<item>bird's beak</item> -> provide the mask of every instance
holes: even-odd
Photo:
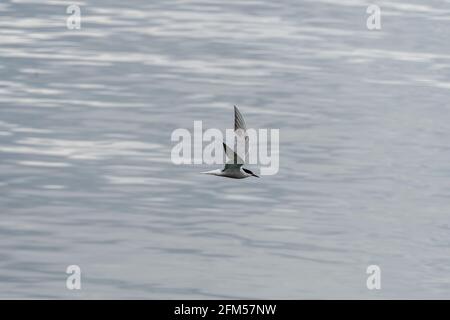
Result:
[[[254,174],[251,175],[258,178],[260,178],[258,175]]]

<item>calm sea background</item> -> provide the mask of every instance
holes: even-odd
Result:
[[[0,13],[0,298],[130,298],[145,299],[280,298],[289,299],[316,298],[450,298],[450,0],[375,1],[382,9],[382,30],[371,31],[366,28],[367,8],[373,1],[355,0],[150,1],[88,0],[83,2],[52,0],[1,0]],[[241,180],[226,179],[198,174],[218,167],[203,165],[174,166],[170,159],[172,130],[180,127],[192,130],[194,120],[203,120],[203,128],[232,128],[234,103],[239,106],[250,128],[280,128],[280,169],[277,175]],[[73,3],[81,4],[82,30],[66,29],[66,7]],[[79,265],[82,272],[82,291],[66,290],[66,268],[70,265]],[[366,268],[373,263],[381,267],[381,290],[368,291]]]

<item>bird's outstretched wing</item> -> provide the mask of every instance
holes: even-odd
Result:
[[[242,115],[236,106],[234,106],[234,114],[235,118],[234,125],[235,134],[237,135],[238,139],[237,143],[245,143],[244,147],[244,151],[246,153],[242,155],[244,159],[245,159],[248,153],[249,147],[249,138],[246,131],[247,129],[245,121]],[[238,152],[241,148],[237,148]]]
[[[240,157],[238,156],[236,152],[235,152],[224,143],[223,144],[224,150],[226,155],[229,160],[226,163],[225,168],[233,166],[241,167],[244,163],[244,160]]]
[[[235,131],[239,129],[241,129],[244,131],[247,129],[246,126],[244,119],[242,115],[236,106],[234,106],[235,123],[234,128]]]

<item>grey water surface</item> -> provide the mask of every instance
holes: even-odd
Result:
[[[450,0],[375,1],[382,9],[381,30],[367,30],[367,7],[374,1],[354,0],[151,1],[87,0],[82,2],[55,0],[1,0],[0,5],[0,298],[101,298],[174,299],[255,298],[301,299],[306,298],[450,298]],[[279,174],[242,180],[226,179],[198,174],[218,166],[198,165],[173,165],[171,133],[177,128],[193,129],[193,122],[202,119],[204,128],[232,128],[234,103],[239,106],[249,127],[280,129]],[[66,269],[70,264],[81,267],[82,290],[66,289]],[[81,5],[81,30],[68,30],[66,7],[73,3]],[[368,290],[366,268],[373,264],[381,267],[381,290]]]

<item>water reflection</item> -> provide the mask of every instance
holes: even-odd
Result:
[[[447,108],[449,91],[448,8],[442,1],[400,3],[382,0],[383,29],[375,33],[365,29],[366,1],[232,1],[220,4],[213,1],[134,1],[132,5],[100,0],[82,3],[82,30],[76,31],[65,28],[67,1],[14,0],[0,3],[0,213],[0,236],[1,298],[374,298],[365,287],[366,266],[375,263],[383,269],[383,290],[375,297],[394,298],[443,298],[449,294],[448,228],[447,220],[449,159],[448,136],[450,129]],[[224,124],[231,123],[233,103],[239,105],[250,128],[280,128],[280,173],[254,181],[233,181],[199,175],[209,166],[175,166],[170,162],[171,132],[176,128],[192,128],[194,120],[204,120],[204,127],[225,129]],[[64,290],[66,266],[77,263],[84,271],[82,292]]]

